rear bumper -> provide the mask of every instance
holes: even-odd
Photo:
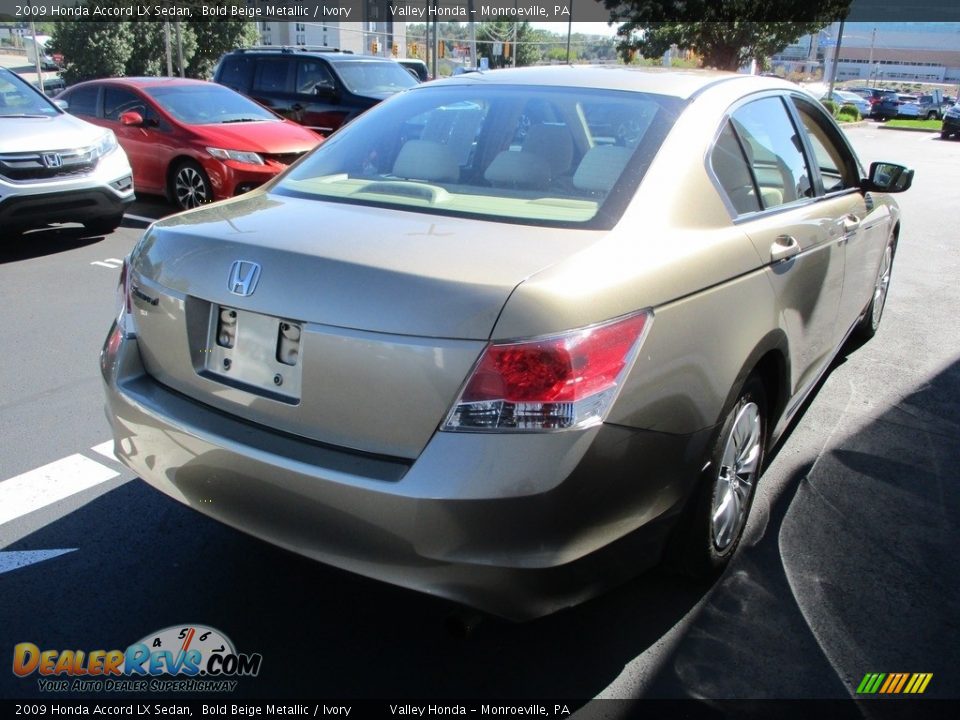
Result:
[[[118,457],[152,486],[205,514],[259,538],[317,560],[379,580],[437,595],[515,620],[530,619],[578,603],[658,562],[671,525],[698,476],[710,430],[687,437],[606,425],[582,431],[524,436],[437,433],[415,461],[361,455],[253,426],[165,388],[143,371],[135,338],[122,339],[114,327],[100,358]]]

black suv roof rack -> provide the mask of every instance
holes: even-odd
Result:
[[[339,48],[326,46],[301,45],[293,46],[264,46],[262,45],[235,49],[233,53],[243,53],[253,51],[271,51],[283,53],[308,52],[339,52],[347,54],[353,54],[353,50],[343,50]]]

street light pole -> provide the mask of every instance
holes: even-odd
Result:
[[[844,26],[845,22],[845,17],[840,22],[836,45],[834,49],[834,55],[829,86],[828,97],[833,98],[834,87],[836,80],[839,58],[839,54],[841,45]]]

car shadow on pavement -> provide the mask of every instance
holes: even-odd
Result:
[[[20,236],[10,238],[0,235],[0,263],[14,262],[47,256],[76,249],[95,244],[103,239],[105,235],[90,232],[81,226],[52,227],[29,231]]]
[[[958,698],[960,688],[955,669],[960,659],[956,638],[960,619],[960,556],[955,552],[960,542],[960,495],[955,468],[960,467],[960,362],[955,363],[862,427],[833,441],[815,461],[795,472],[779,495],[772,497],[766,522],[745,541],[735,559],[658,673],[644,688],[645,697],[750,698],[852,698],[867,672],[933,672],[926,697]]]

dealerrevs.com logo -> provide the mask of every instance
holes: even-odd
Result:
[[[232,642],[220,631],[205,625],[184,625],[169,627],[147,636],[123,650],[42,650],[35,643],[23,642],[15,645],[13,655],[13,673],[22,679],[37,675],[39,689],[44,692],[233,692],[239,682],[233,678],[258,676],[263,658],[259,653],[246,654],[237,652]]]

